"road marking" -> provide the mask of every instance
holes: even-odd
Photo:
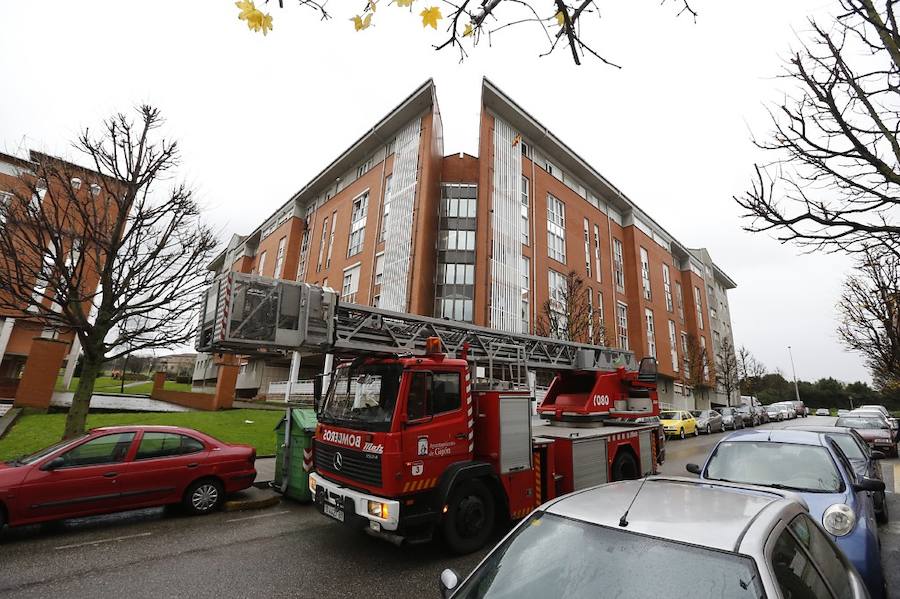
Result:
[[[60,550],[71,549],[86,546],[90,546],[113,542],[120,542],[124,540],[135,538],[144,537],[152,535],[151,531],[137,534],[118,537],[114,538],[91,541],[55,547],[55,550]]]
[[[224,521],[227,523],[242,521],[248,520],[275,516],[284,514],[289,513],[289,510],[285,510],[277,512],[257,515],[231,519]]]

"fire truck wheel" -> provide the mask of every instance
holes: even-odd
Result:
[[[633,480],[639,478],[639,470],[637,462],[632,453],[625,451],[619,451],[612,466],[612,481]]]
[[[482,481],[474,479],[462,483],[451,492],[442,524],[442,530],[444,538],[451,550],[458,554],[465,554],[473,552],[484,546],[493,531],[495,508],[493,495]]]

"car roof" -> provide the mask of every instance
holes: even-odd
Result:
[[[90,429],[90,433],[128,432],[146,431],[161,432],[174,432],[200,434],[199,432],[189,428],[166,425],[122,425],[118,426],[109,426]]]
[[[806,508],[804,501],[791,493],[750,485],[731,484],[678,477],[648,477],[645,484],[640,480],[623,481],[595,487],[567,495],[545,506],[546,512],[611,528],[620,528],[620,519],[628,509],[626,531],[734,552],[745,533],[764,509],[776,502],[789,500],[796,501]]]
[[[799,430],[795,428],[787,428],[785,429],[772,429],[750,430],[735,432],[724,438],[721,442],[729,441],[746,442],[761,442],[786,443],[823,446],[822,434],[818,432]]]

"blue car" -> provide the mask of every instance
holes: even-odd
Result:
[[[701,479],[753,484],[792,491],[800,495],[808,505],[810,514],[832,538],[860,573],[873,599],[886,598],[875,513],[871,494],[884,491],[884,482],[859,475],[835,441],[824,433],[786,429],[752,431],[733,433],[718,443],[702,468],[695,464],[687,465],[688,471],[700,475]]]

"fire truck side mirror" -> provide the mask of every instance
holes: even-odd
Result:
[[[319,414],[321,406],[322,397],[323,375],[320,374],[315,376],[313,380],[313,389],[314,407],[314,411]]]

